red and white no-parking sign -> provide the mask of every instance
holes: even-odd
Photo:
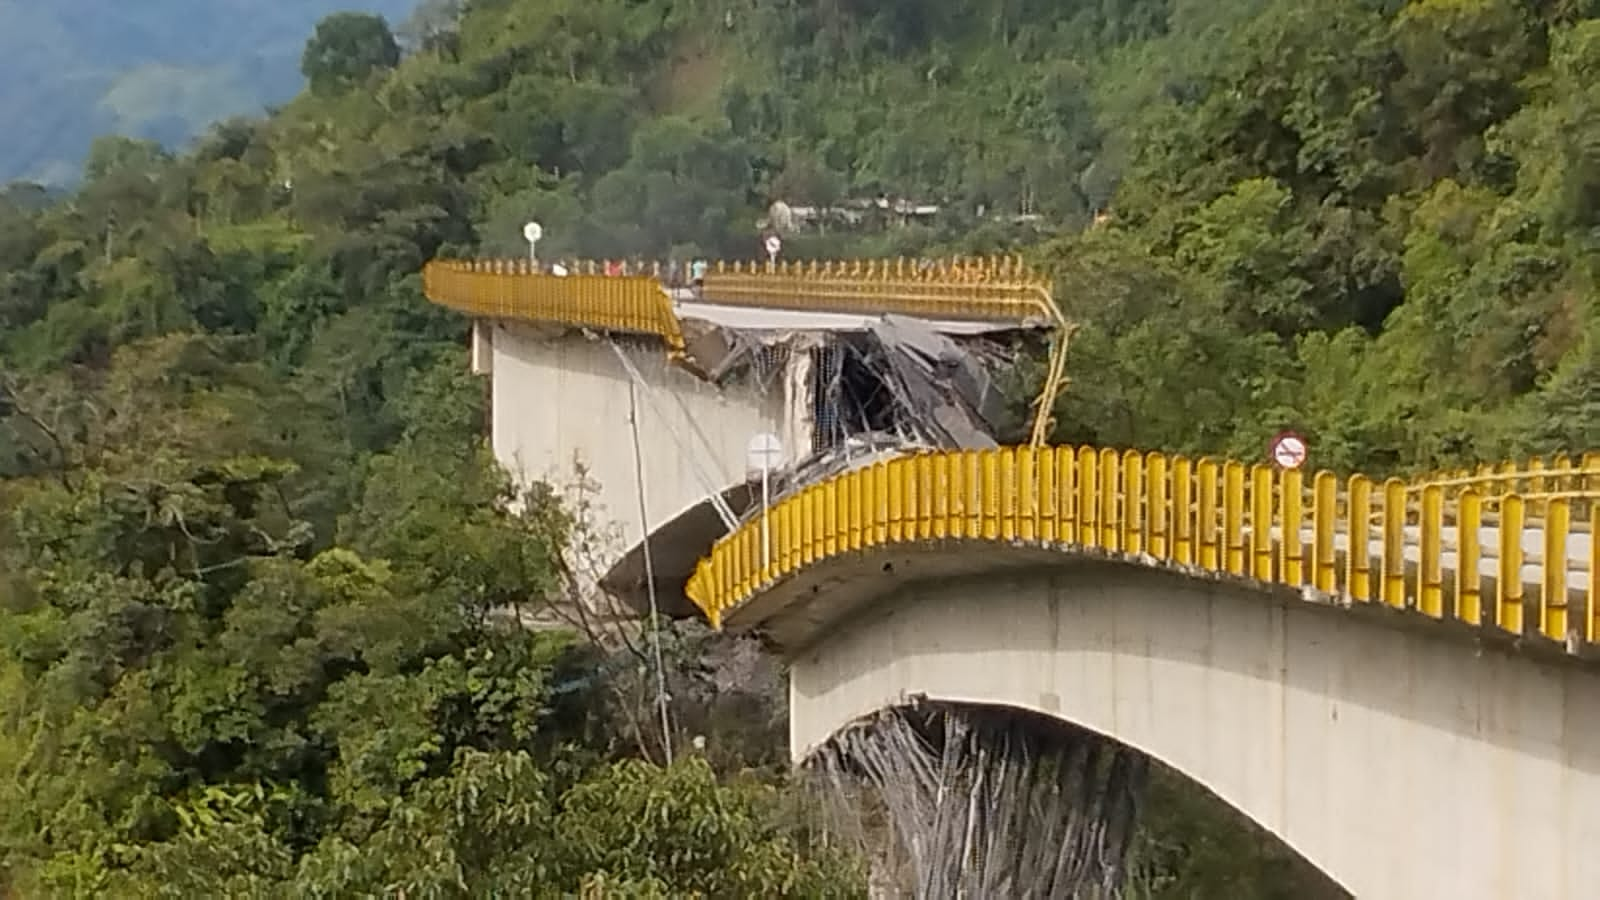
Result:
[[[1298,470],[1306,463],[1308,448],[1305,439],[1291,431],[1284,431],[1275,436],[1270,445],[1269,454],[1275,464],[1285,470]]]

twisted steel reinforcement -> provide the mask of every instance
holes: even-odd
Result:
[[[1109,898],[1121,895],[1149,761],[1143,754],[1096,734],[1024,712],[938,703],[889,709],[840,733],[816,752],[807,764],[829,803],[837,829],[866,853],[884,858],[887,848],[872,845],[867,820],[881,811],[910,870],[899,877],[917,898]]]

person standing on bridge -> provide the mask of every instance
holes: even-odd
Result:
[[[692,286],[696,296],[698,298],[702,295],[704,282],[708,267],[706,261],[702,259],[695,259],[691,266],[691,276]]]

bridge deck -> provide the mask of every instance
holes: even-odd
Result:
[[[1564,562],[1568,590],[1587,590],[1592,556],[1592,539],[1590,534],[1569,532],[1566,536]],[[1521,531],[1521,582],[1525,585],[1542,585],[1545,574],[1545,531],[1536,524],[1528,524]],[[1496,525],[1478,528],[1477,553],[1479,578],[1492,582],[1502,576],[1500,530]],[[1440,529],[1440,568],[1447,583],[1454,577],[1460,564],[1459,529],[1447,524]],[[1422,562],[1421,528],[1407,525],[1404,558],[1410,563]],[[1382,560],[1384,541],[1372,538],[1369,542],[1369,556],[1375,560]],[[1343,554],[1349,548],[1349,536],[1341,532],[1336,538],[1337,549]],[[1302,539],[1307,547],[1314,539],[1313,529],[1302,529]],[[1278,542],[1281,532],[1274,528],[1274,543]]]
[[[904,260],[849,263],[715,264],[692,292],[682,287],[683,276],[662,277],[667,268],[659,264],[622,270],[632,274],[600,274],[617,269],[600,264],[575,265],[569,274],[559,275],[533,267],[527,260],[432,261],[423,270],[424,293],[435,303],[473,316],[537,322],[659,337],[674,353],[685,351],[682,319],[693,318],[726,327],[816,329],[859,329],[864,322],[889,314],[913,316],[935,323],[950,334],[1056,326],[1062,321],[1046,280],[1032,273],[1015,258],[956,260],[929,266],[913,265]]]
[[[745,303],[705,302],[691,289],[677,289],[670,292],[674,310],[679,319],[702,321],[719,327],[739,330],[770,331],[858,332],[867,330],[872,323],[882,318],[882,313],[827,312],[795,308],[771,307]],[[951,335],[974,335],[1014,330],[1018,327],[1015,323],[949,319],[924,320],[932,330]]]
[[[1576,651],[1600,640],[1596,538],[1600,536],[1600,505],[1570,486],[1586,486],[1600,471],[1543,472],[1523,487],[1555,487],[1546,493],[1490,492],[1519,484],[1373,482],[1359,475],[1342,481],[1325,472],[1311,478],[1262,466],[1084,448],[1010,448],[997,451],[930,453],[896,459],[812,485],[780,501],[713,548],[689,582],[688,594],[717,626],[757,627],[776,610],[753,600],[811,565],[872,565],[871,559],[919,547],[989,544],[991,557],[1017,555],[1038,562],[1040,552],[1125,561],[1297,590],[1337,600],[1412,610],[1433,621],[1449,620],[1518,637],[1542,637]]]

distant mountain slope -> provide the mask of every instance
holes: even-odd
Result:
[[[179,145],[217,119],[260,111],[264,105],[290,99],[301,83],[298,67],[303,44],[320,18],[341,9],[359,9],[383,14],[396,26],[408,16],[416,0],[142,0],[132,3],[109,0],[0,0],[0,136],[0,183],[21,178],[62,185],[77,178],[84,153],[94,137],[111,131]]]

